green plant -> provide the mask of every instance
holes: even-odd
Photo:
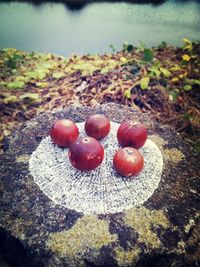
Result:
[[[112,52],[115,53],[116,50],[113,44],[110,44],[109,47],[110,47]]]
[[[17,66],[18,61],[21,60],[22,56],[18,54],[14,54],[13,56],[9,56],[9,57],[5,62],[8,68],[15,69]]]
[[[123,45],[123,50],[129,52],[131,52],[134,48],[134,46],[133,45],[128,43],[129,42],[124,42]]]

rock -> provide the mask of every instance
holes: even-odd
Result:
[[[159,125],[151,120],[147,114],[142,114],[126,107],[113,104],[107,104],[95,108],[70,106],[63,111],[42,114],[26,123],[17,131],[13,132],[6,144],[4,154],[0,156],[0,241],[0,252],[12,266],[44,267],[89,266],[135,266],[139,267],[148,266],[198,266],[200,259],[199,238],[199,209],[200,205],[199,190],[199,172],[200,166],[198,155],[185,144],[174,130],[168,127]],[[29,170],[29,160],[41,141],[48,135],[48,131],[55,119],[70,118],[77,122],[82,122],[89,116],[96,113],[104,113],[114,122],[120,122],[125,119],[136,119],[144,123],[148,129],[149,138],[157,144],[163,156],[164,165],[160,182],[158,187],[150,198],[141,205],[133,206],[118,213],[88,214],[61,206],[44,194],[35,182]]]

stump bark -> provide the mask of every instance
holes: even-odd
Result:
[[[135,266],[139,267],[152,266],[200,266],[199,231],[199,209],[200,205],[199,190],[199,172],[200,166],[198,154],[185,144],[176,132],[171,128],[159,125],[150,119],[148,115],[139,113],[129,108],[113,104],[107,104],[96,108],[84,107],[69,107],[62,111],[42,114],[24,124],[19,130],[14,132],[5,143],[5,152],[0,158],[0,251],[3,256],[12,266],[44,267],[89,266]],[[145,124],[148,130],[149,138],[156,143],[163,155],[164,165],[161,180],[158,187],[153,194],[143,205],[131,208],[122,212],[107,214],[86,214],[58,205],[46,196],[35,183],[29,169],[29,159],[43,138],[47,136],[49,130],[55,119],[66,118],[72,119],[76,122],[82,122],[90,115],[103,112],[111,121],[120,123],[126,119],[135,119]]]

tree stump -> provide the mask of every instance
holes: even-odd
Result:
[[[42,114],[24,124],[18,131],[13,132],[9,139],[5,143],[5,152],[0,158],[0,171],[1,175],[0,184],[0,251],[4,257],[12,266],[44,267],[89,266],[135,266],[139,267],[148,266],[197,266],[200,262],[199,235],[199,174],[200,166],[198,155],[189,147],[183,141],[175,131],[168,127],[159,125],[150,119],[148,115],[139,113],[130,108],[114,104],[106,104],[96,108],[86,107],[69,107],[62,111]],[[136,178],[134,183],[125,180],[115,174],[110,162],[116,143],[110,151],[108,142],[112,143],[113,137],[103,143],[107,151],[104,167],[88,174],[75,171],[65,164],[66,151],[51,144],[48,134],[51,126],[56,119],[69,118],[78,123],[84,122],[91,114],[103,113],[112,121],[113,131],[117,130],[117,124],[126,119],[136,120],[145,124],[148,130],[149,140],[143,151],[147,161],[146,168],[140,178]],[[112,175],[104,173],[104,168],[112,171]],[[72,179],[71,188],[69,183],[65,184],[67,175],[67,180]],[[78,125],[83,128],[83,124]]]

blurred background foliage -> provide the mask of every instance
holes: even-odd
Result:
[[[196,150],[200,151],[199,133],[200,129],[200,99],[199,95],[200,83],[199,75],[200,67],[200,42],[192,42],[184,37],[182,47],[173,47],[164,42],[153,48],[148,48],[142,41],[137,48],[126,42],[121,51],[110,53],[78,56],[74,54],[70,57],[57,56],[49,53],[46,54],[20,51],[13,48],[0,50],[0,87],[1,91],[0,102],[0,118],[1,122],[0,131],[1,152],[4,138],[10,134],[11,130],[18,128],[21,123],[32,118],[39,113],[55,109],[59,110],[69,105],[84,105],[95,106],[103,103],[112,102],[124,104],[142,112],[148,112],[151,117],[159,122],[175,127]],[[112,44],[112,50],[116,50]]]

